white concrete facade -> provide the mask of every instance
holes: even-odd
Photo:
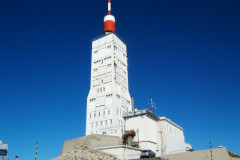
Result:
[[[118,146],[107,147],[101,148],[96,148],[96,150],[102,151],[106,153],[111,154],[115,156],[121,160],[128,160],[139,159],[139,158],[141,154],[141,150],[140,150],[136,148],[126,146],[122,146],[120,145]]]
[[[122,137],[124,130],[124,123],[123,114],[127,112],[132,111],[131,102],[131,98],[129,93],[128,82],[128,62],[127,57],[126,44],[117,36],[113,33],[109,33],[97,39],[92,42],[92,49],[91,72],[91,82],[90,91],[87,100],[86,135],[95,134],[103,134]]]
[[[159,118],[154,114],[150,111],[146,110],[142,110],[134,112],[128,113],[124,116],[126,120],[126,130],[133,130],[136,132],[136,136],[134,138],[134,142],[138,143],[139,141],[139,149],[146,150],[144,149],[149,149],[155,152],[157,157],[166,157],[166,155],[176,153],[186,152],[187,147],[192,146],[186,143],[185,144],[185,140],[182,128],[168,119],[164,117]]]
[[[161,148],[163,153],[168,154],[172,154],[186,152],[187,149],[189,149],[190,144],[185,143],[185,139],[183,131],[183,128],[182,128],[173,122],[171,120],[164,117],[160,117],[158,121],[157,120],[158,132],[161,134],[162,138],[162,144]]]

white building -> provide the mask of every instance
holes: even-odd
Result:
[[[0,139],[0,159],[3,160],[8,160],[8,144],[3,143]]]
[[[190,149],[191,149],[191,145],[186,143],[185,144],[185,140],[182,128],[170,120],[164,117],[162,117],[158,118],[155,114],[148,110],[141,110],[133,112],[127,113],[124,117],[126,121],[126,131],[130,130],[134,130],[136,134],[136,135],[133,140],[133,144],[138,144],[139,148],[139,149],[146,150],[150,149],[151,150],[155,152],[158,157],[162,156],[163,157],[164,157],[168,154],[178,153],[185,152]]]
[[[124,144],[120,145],[104,147],[99,149],[116,155],[121,158],[122,155],[129,157],[140,156],[140,150],[151,150],[155,152],[157,156],[161,156],[165,157],[165,155],[175,153],[184,152],[188,149],[191,149],[191,145],[185,143],[185,140],[182,128],[165,117],[158,117],[152,112],[147,110],[135,111],[131,99],[129,92],[128,79],[128,66],[127,49],[126,45],[115,33],[115,17],[111,15],[111,5],[109,0],[109,14],[104,19],[104,35],[92,41],[91,75],[91,82],[90,91],[87,100],[86,132],[86,135],[98,134],[111,136],[126,137],[125,141],[129,147],[125,147]]]
[[[131,102],[131,98],[129,93],[128,80],[128,67],[127,50],[126,45],[115,33],[115,18],[111,15],[110,6],[109,9],[109,15],[105,16],[104,21],[104,35],[101,37],[93,40],[92,45],[91,75],[91,82],[90,91],[87,100],[86,135],[95,134],[103,134],[117,136],[121,137],[124,132],[124,123],[123,114],[127,112],[132,111]]]

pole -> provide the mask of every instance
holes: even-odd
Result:
[[[138,149],[139,147],[139,129],[137,129],[138,139]]]
[[[77,149],[76,151],[76,147],[75,145],[74,152],[74,159],[77,160],[76,155]]]
[[[36,145],[35,156],[35,160],[37,160],[38,147],[38,141]]]
[[[211,160],[213,160],[212,148],[212,144],[210,140],[210,150],[211,156]]]

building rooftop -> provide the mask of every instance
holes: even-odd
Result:
[[[126,45],[127,45],[125,41],[118,35],[114,32],[109,32],[105,34],[104,34],[93,39],[92,42],[101,38],[107,36],[111,34],[113,34],[117,37]]]
[[[168,121],[166,122],[170,123],[176,127],[182,130],[184,129],[169,119],[165,117],[161,117],[157,120],[160,121]]]
[[[150,118],[154,120],[158,120],[159,119],[156,114],[149,110],[145,109],[146,110],[139,110],[131,112],[128,112],[124,114],[123,118],[126,119],[134,117],[142,116],[145,115]]]

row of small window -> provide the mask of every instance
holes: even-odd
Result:
[[[101,117],[101,112],[98,112],[98,116],[97,113],[90,113],[90,120],[91,118],[95,118],[98,117],[96,116]],[[122,109],[117,109],[117,115],[123,116],[124,112],[125,111],[120,110]],[[104,117],[106,115],[106,111],[103,111],[102,114]],[[107,114],[110,115],[110,110],[108,110]]]
[[[92,98],[92,99],[89,100],[92,101],[96,100],[96,98]]]
[[[92,123],[91,125],[92,127],[96,127],[100,126],[105,125],[105,126],[109,124],[112,124],[112,119],[110,120],[106,120],[98,122]]]
[[[93,71],[97,71],[99,69],[96,68],[94,69],[93,70]],[[111,66],[113,64],[107,64],[107,66]],[[124,72],[125,72],[125,71],[124,70]]]
[[[102,61],[103,63],[103,60],[97,60],[99,61],[95,61],[94,64],[98,63]]]
[[[109,94],[107,95],[106,96],[106,97],[110,97],[114,94]]]
[[[97,51],[94,51],[94,54],[97,54],[98,53],[98,49]],[[111,48],[111,45],[110,45],[106,47],[109,48],[107,49]]]
[[[109,94],[107,95],[106,96],[106,97],[110,97],[114,94]],[[96,99],[97,98],[94,98],[90,99],[90,101],[95,101]]]
[[[103,63],[103,60],[106,60],[111,58],[111,56],[105,58],[94,62],[94,64],[101,62]]]
[[[102,90],[102,88],[98,89],[97,88],[97,93],[105,91],[105,87],[104,86]],[[106,97],[111,97],[114,95],[112,94],[107,94]],[[116,94],[116,97],[120,99],[122,97],[120,95]],[[96,99],[97,98],[94,98],[90,99],[90,101],[95,101]],[[130,102],[131,101],[127,100],[127,103],[130,104]]]
[[[97,93],[105,92],[105,87],[97,89]]]
[[[95,118],[97,117],[97,113],[90,113],[90,120],[92,117]],[[106,115],[106,111],[103,111],[102,114],[104,117]],[[98,117],[102,116],[101,115],[101,112],[98,112]],[[107,114],[110,115],[110,110],[109,111],[108,109]]]
[[[110,59],[112,57],[110,56],[105,58],[103,59],[105,60]]]
[[[105,126],[114,124],[113,123],[112,119],[110,120],[106,120],[98,122],[95,122],[91,124],[92,129],[94,127],[103,126],[104,125]],[[123,126],[124,124],[124,122],[119,120],[118,121],[118,126]]]

